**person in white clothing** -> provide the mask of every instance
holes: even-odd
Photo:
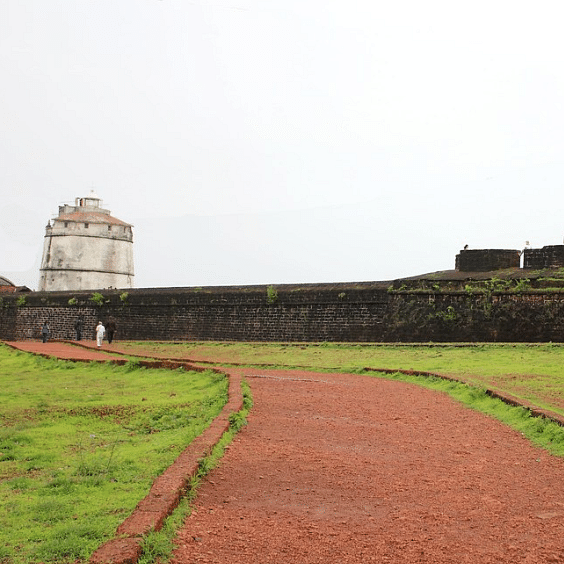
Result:
[[[96,328],[97,347],[102,347],[102,343],[105,331],[105,327],[100,320]]]

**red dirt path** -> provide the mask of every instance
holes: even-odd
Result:
[[[256,401],[246,428],[238,435],[219,467],[210,474],[198,493],[195,510],[178,536],[173,563],[289,564],[294,563],[346,564],[372,562],[441,563],[531,563],[564,562],[564,494],[564,462],[533,446],[519,434],[496,421],[458,405],[447,396],[404,383],[355,375],[336,375],[244,369]]]
[[[48,341],[44,343],[37,341],[30,340],[28,341],[6,342],[7,345],[23,351],[29,352],[43,356],[69,360],[88,361],[100,361],[123,360],[123,356],[118,354],[114,355],[103,346],[97,351],[96,341],[79,341],[84,346],[74,346],[62,341]]]
[[[251,386],[255,404],[248,422],[229,449],[219,467],[210,473],[199,490],[195,509],[177,536],[173,564],[203,563],[290,564],[348,564],[370,562],[433,563],[535,563],[564,562],[564,461],[551,456],[499,422],[458,405],[447,396],[408,384],[365,376],[248,369],[228,370],[245,376]]]

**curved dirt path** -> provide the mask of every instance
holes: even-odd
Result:
[[[193,512],[178,535],[173,563],[259,564],[400,562],[413,563],[531,563],[564,562],[564,461],[551,456],[497,421],[460,406],[445,395],[408,384],[363,376],[240,369],[249,380],[255,403],[248,424],[236,438],[218,468],[211,472],[200,488]]]

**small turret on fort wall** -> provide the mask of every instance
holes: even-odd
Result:
[[[74,206],[66,204],[59,207],[59,215],[47,224],[40,272],[39,291],[66,291],[111,288],[132,288],[134,272],[133,259],[133,242],[132,225],[111,216],[110,211],[100,207],[101,199],[92,191],[88,197],[76,198]]]
[[[470,250],[465,248],[456,255],[455,262],[455,270],[463,272],[483,272],[492,271],[510,268],[519,268],[521,252],[518,250],[496,249],[482,249]]]

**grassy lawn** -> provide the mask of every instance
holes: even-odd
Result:
[[[210,361],[223,364],[236,363],[248,365],[297,366],[320,370],[328,369],[355,372],[365,367],[429,371],[458,377],[471,384],[504,391],[533,404],[564,414],[564,346],[557,344],[528,345],[524,344],[484,344],[467,346],[393,345],[317,344],[319,345],[260,343],[161,343],[130,342],[118,344],[121,350],[157,356]]]
[[[112,536],[116,528],[147,493],[155,477],[164,471],[178,455],[219,413],[227,398],[227,379],[215,373],[140,369],[134,363],[124,366],[76,363],[39,358],[0,345],[0,562],[14,563],[87,561],[92,551]]]

